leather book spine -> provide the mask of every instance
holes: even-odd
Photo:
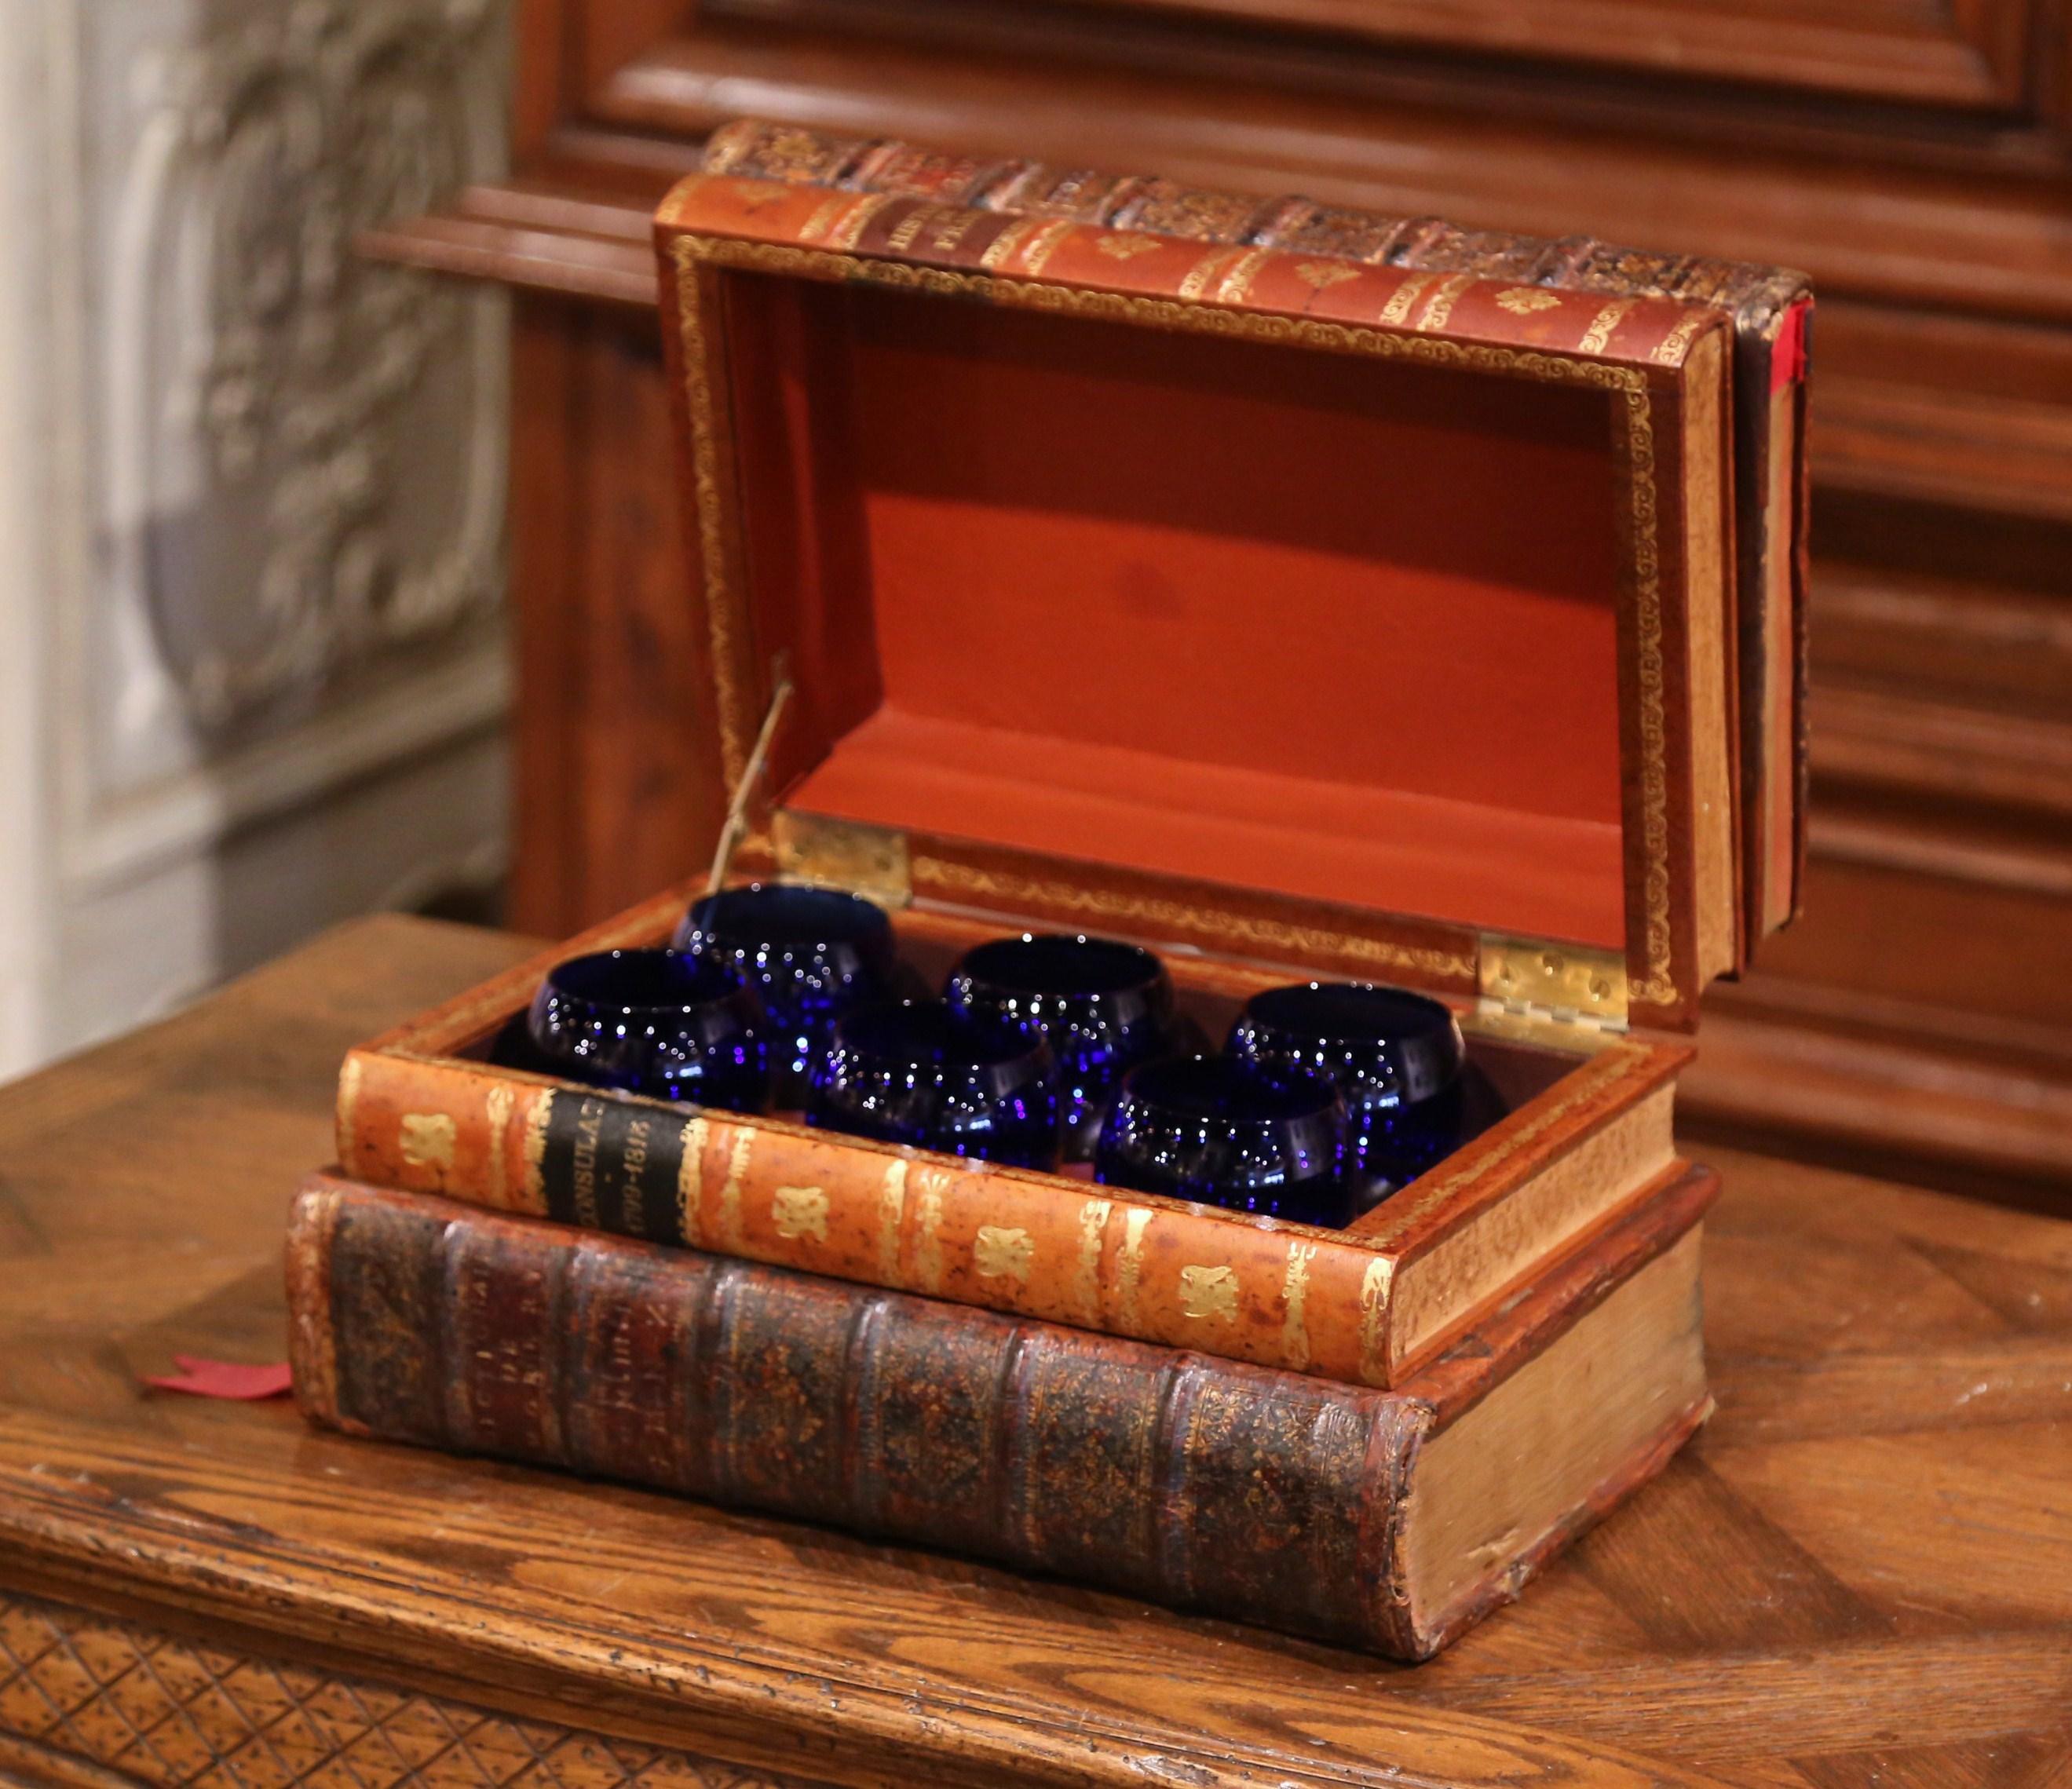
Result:
[[[1738,327],[1760,334],[1807,291],[1806,276],[1790,270],[1712,258],[1635,250],[1583,236],[1551,239],[1464,228],[1434,217],[1398,217],[1352,207],[1326,206],[1296,195],[1273,198],[1192,187],[1162,178],[1049,168],[1033,161],[944,154],[894,140],[841,137],[750,119],[725,125],[709,137],[700,165],[705,172],[835,188],[1014,214],[1040,215],[1214,243],[1331,255],[1365,262],[1614,296],[1652,297],[1716,306],[1733,313]]]
[[[1672,390],[1698,342],[1731,324],[1720,308],[1651,294],[1561,293],[1466,270],[1442,275],[1265,246],[1212,245],[1178,235],[1004,212],[878,193],[859,194],[702,172],[684,178],[656,212],[656,240],[679,285],[689,275],[686,256],[716,253],[713,244],[737,244],[736,265],[767,267],[800,252],[963,274],[965,277],[1100,290],[1124,307],[1139,299],[1289,317],[1300,330],[1361,328],[1383,334],[1570,356],[1595,367],[1622,364]]]
[[[1400,1528],[1408,1479],[1434,1414],[1429,1403],[712,1258],[565,1231],[316,1177],[297,1199],[288,1243],[298,1398],[312,1419],[352,1432],[560,1467],[1073,1577],[1114,1590],[1407,1656],[1421,1649],[1400,1594]]]
[[[351,1052],[341,1073],[337,1136],[339,1162],[354,1179],[641,1240],[697,1249],[1357,1384],[1389,1385],[1409,1356],[1394,1331],[1397,1269],[1432,1241],[1409,1199],[1388,1241],[1297,1225],[1255,1225],[1172,1201],[1087,1184],[1075,1197],[1054,1176],[915,1152],[789,1123],[618,1098],[461,1061],[368,1048]],[[1575,1075],[1558,1134],[1568,1147],[1606,1135],[1681,1065],[1673,1052],[1607,1051]],[[1482,1165],[1494,1142],[1469,1145],[1460,1171]],[[1668,1163],[1636,1162],[1634,1186]]]

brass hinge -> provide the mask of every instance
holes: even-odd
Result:
[[[779,875],[787,880],[843,888],[863,895],[886,907],[898,908],[911,904],[912,891],[906,838],[903,831],[779,809],[771,817],[771,845]]]
[[[1628,1026],[1628,983],[1623,955],[1608,950],[1486,934],[1480,940],[1478,968],[1479,1001],[1484,1011],[1576,1025],[1595,1031],[1625,1032]]]

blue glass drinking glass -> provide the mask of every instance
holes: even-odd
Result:
[[[694,903],[678,927],[675,942],[680,950],[719,958],[732,965],[740,979],[758,990],[771,1022],[776,1106],[795,1110],[805,1102],[813,1063],[830,1043],[834,1020],[851,1009],[890,996],[898,961],[890,922],[884,910],[863,897],[839,890],[795,884],[753,884],[717,892]]]
[[[1349,1165],[1366,1204],[1392,1193],[1433,1167],[1462,1143],[1464,1041],[1455,1016],[1443,1003],[1404,990],[1371,984],[1312,983],[1267,991],[1251,999],[1232,1028],[1228,1050],[1268,1073],[1293,1071],[1327,1077],[1337,1085],[1348,1109]]]
[[[1055,1061],[1064,1155],[1068,1161],[1091,1159],[1102,1120],[1125,1073],[1141,1063],[1173,1052],[1175,1038],[1173,988],[1164,966],[1152,952],[1132,945],[1080,935],[1023,935],[977,946],[962,958],[948,978],[944,995],[953,1012],[980,1023],[1011,1028],[1046,1041]]]
[[[1227,1056],[1175,1057],[1142,1065],[1128,1074],[1102,1127],[1094,1159],[1098,1181],[1330,1228],[1342,1226],[1354,1215],[1350,1192],[1342,1171],[1346,1135],[1345,1110],[1334,1084],[1324,1078],[1296,1073],[1264,1077],[1248,1064]]]
[[[805,1114],[809,1126],[948,1153],[1045,1170],[1056,1166],[1059,1128],[1050,1053],[1042,1040],[962,1020],[939,1000],[915,1000],[880,1004],[850,1011],[835,1022],[833,1043],[815,1067]]]
[[[747,1113],[766,1110],[770,1098],[770,1067],[761,1002],[724,962],[665,949],[615,950],[566,960],[548,972],[531,1005],[528,1028],[532,1047],[550,1070],[594,1085]]]

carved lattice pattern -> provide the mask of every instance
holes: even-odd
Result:
[[[156,1631],[41,1600],[0,1597],[0,1731],[165,1789],[804,1789],[793,1779],[540,1721],[520,1720],[376,1682],[190,1643]]]

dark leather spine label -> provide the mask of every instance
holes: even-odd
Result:
[[[548,1213],[558,1221],[635,1238],[672,1244],[684,1242],[679,1187],[684,1155],[694,1116],[643,1102],[588,1092],[557,1092],[551,1096],[539,1168]]]

